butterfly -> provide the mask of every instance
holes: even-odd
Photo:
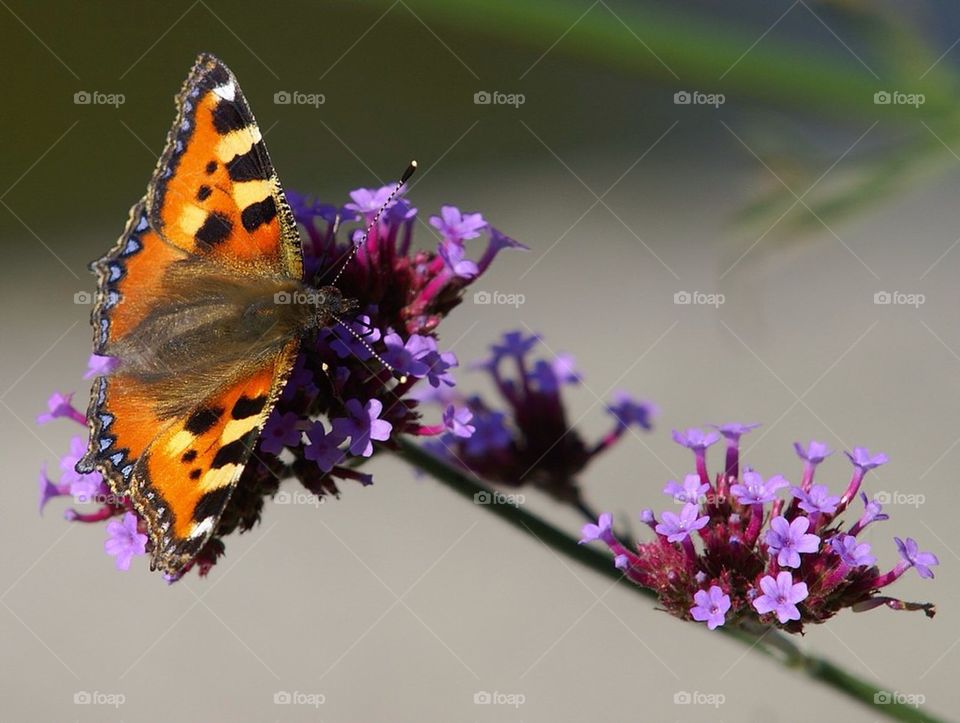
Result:
[[[81,473],[101,472],[115,495],[128,497],[146,525],[152,549],[152,567],[174,578],[182,574],[212,535],[293,368],[304,335],[339,321],[359,305],[332,285],[315,287],[305,282],[299,232],[258,127],[233,73],[212,54],[200,54],[176,99],[177,115],[145,195],[131,210],[125,230],[112,250],[91,265],[99,283],[92,315],[95,354],[116,358],[118,366],[110,375],[95,378],[87,414],[90,431],[89,447],[76,468]],[[397,184],[397,191],[414,171],[415,161]]]

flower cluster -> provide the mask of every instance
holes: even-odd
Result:
[[[293,193],[288,196],[296,218],[303,230],[304,281],[317,288],[336,280],[344,297],[359,300],[359,314],[348,322],[321,329],[314,338],[304,339],[293,371],[212,538],[197,557],[196,566],[204,575],[224,551],[222,538],[233,531],[249,529],[259,521],[265,498],[276,494],[280,481],[293,476],[314,495],[337,495],[337,480],[352,480],[368,486],[373,478],[356,467],[374,453],[377,445],[392,446],[400,434],[436,435],[445,431],[467,437],[473,429],[464,423],[466,410],[450,406],[435,426],[424,426],[411,390],[422,382],[433,388],[453,388],[452,370],[459,365],[455,355],[438,347],[436,329],[441,320],[461,301],[464,289],[483,273],[502,249],[524,247],[488,224],[480,213],[464,213],[450,205],[428,220],[442,238],[434,251],[413,250],[413,228],[419,221],[417,210],[402,198],[391,198],[392,187],[354,190],[343,207],[324,205]],[[94,503],[96,509],[67,510],[67,519],[92,522],[120,516],[108,526],[107,552],[116,557],[117,566],[126,570],[133,556],[146,552],[145,528],[127,499],[112,497],[99,473],[81,474],[73,468],[87,446],[84,438],[76,437],[60,463],[62,474],[56,484],[41,472],[41,510],[51,497],[71,495],[79,503]],[[86,426],[85,416],[72,405],[71,395],[55,394],[49,399],[49,411],[38,419],[40,424],[66,417]],[[92,356],[86,378],[112,371],[114,359]],[[469,241],[486,235],[486,244],[476,261],[469,258]]]
[[[854,468],[851,480],[841,495],[833,495],[827,485],[815,483],[815,470],[831,452],[820,442],[794,446],[804,465],[800,485],[792,485],[780,474],[765,478],[751,469],[740,472],[739,441],[754,425],[729,424],[710,431],[695,429],[672,433],[675,441],[694,452],[696,473],[668,483],[663,491],[681,506],[679,513],[665,510],[658,519],[650,509],[641,512],[641,520],[655,531],[657,539],[629,550],[616,536],[609,513],[582,529],[582,542],[603,541],[615,556],[614,564],[632,581],[655,591],[666,610],[680,618],[705,622],[710,629],[751,619],[798,634],[806,623],[821,623],[847,606],[857,612],[884,605],[897,610],[922,610],[931,618],[936,610],[932,604],[908,603],[879,593],[912,567],[923,578],[933,578],[931,567],[939,564],[935,554],[920,551],[915,540],[894,538],[901,559],[890,571],[881,574],[869,544],[858,537],[872,523],[888,519],[880,504],[859,490],[867,472],[887,462],[887,457],[860,447],[846,453]],[[707,449],[722,438],[727,442],[724,470],[711,479],[706,462]],[[859,495],[864,509],[852,525],[839,518]],[[694,543],[693,532],[700,538],[699,546]]]
[[[513,487],[529,484],[542,489],[559,501],[583,506],[576,477],[595,456],[613,445],[632,427],[650,431],[655,410],[649,403],[636,401],[624,392],[617,393],[607,410],[615,420],[612,430],[597,442],[588,444],[569,423],[561,395],[563,385],[578,385],[583,381],[570,354],[558,354],[551,360],[530,358],[531,353],[541,340],[538,336],[512,330],[491,347],[491,357],[475,366],[490,374],[507,408],[505,412],[489,405],[478,395],[463,399],[455,391],[442,389],[429,391],[422,399],[437,402],[449,409],[459,408],[447,432],[427,445],[435,455],[486,480]]]

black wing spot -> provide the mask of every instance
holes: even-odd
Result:
[[[262,141],[255,143],[247,153],[237,155],[227,163],[228,176],[235,182],[240,182],[254,180],[269,180],[268,170],[263,165],[262,160],[265,156],[265,151]]]
[[[259,202],[253,203],[246,207],[241,214],[241,221],[244,227],[248,232],[252,232],[256,230],[262,225],[268,223],[276,217],[277,209],[273,196],[269,196]]]
[[[252,399],[243,394],[237,401],[232,409],[231,414],[232,418],[236,420],[245,419],[260,413],[263,409],[266,403],[267,399],[264,394]]]
[[[201,477],[202,471],[200,468],[194,468],[189,474],[189,478],[193,480],[197,480]]]
[[[211,464],[211,468],[218,469],[226,466],[230,464],[241,464],[245,458],[247,453],[247,442],[245,437],[236,440],[220,448],[217,452]]]
[[[206,166],[205,170],[208,175],[212,175],[216,171],[217,167],[216,161],[209,161]]]
[[[204,434],[216,425],[225,410],[222,408],[205,408],[192,413],[184,426],[184,429],[195,436],[200,436]]]
[[[197,456],[197,451],[193,449],[190,449],[182,455],[181,460],[184,463],[188,463],[193,461]]]
[[[198,190],[196,196],[199,201],[203,201],[210,197],[212,190],[209,186],[205,185],[201,185]]]
[[[230,485],[207,492],[203,495],[198,502],[193,512],[193,521],[200,522],[210,517],[218,517],[229,498],[232,489]]]
[[[215,245],[219,244],[227,240],[231,235],[233,228],[233,224],[228,217],[218,212],[214,212],[209,214],[204,222],[194,235],[197,240],[208,244]]]
[[[216,130],[220,135],[225,135],[233,131],[243,129],[248,125],[248,121],[244,118],[237,105],[233,102],[225,100],[220,100],[218,104],[213,108],[212,115],[213,123]]]

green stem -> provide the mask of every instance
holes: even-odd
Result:
[[[824,658],[803,652],[784,634],[777,630],[752,624],[732,628],[720,627],[719,631],[777,660],[786,667],[800,670],[809,677],[871,708],[872,713],[896,720],[937,723],[941,720],[916,708],[897,702],[881,705],[875,704],[875,696],[894,689],[879,687],[847,672]],[[613,580],[621,581],[625,578],[613,565],[608,553],[577,543],[576,539],[538,516],[509,504],[482,505],[483,509],[531,535],[552,549]],[[490,494],[491,490],[478,480],[438,459],[411,441],[401,437],[397,454],[410,464],[471,501],[479,493]],[[653,592],[630,583],[627,588],[650,599],[656,599]]]
[[[443,32],[485,37],[531,51],[531,66],[540,54],[567,57],[629,75],[646,77],[676,90],[689,89],[736,94],[792,108],[800,107],[848,119],[852,113],[872,118],[897,117],[910,122],[917,114],[910,106],[873,104],[874,92],[897,88],[926,95],[926,113],[950,112],[956,105],[944,67],[921,80],[913,75],[907,83],[896,63],[868,68],[848,55],[838,42],[834,52],[824,53],[794,41],[757,41],[760,33],[690,12],[640,5],[618,7],[616,13],[601,4],[586,12],[583,2],[522,0],[418,0],[410,5],[424,23]],[[904,31],[902,17],[897,23],[872,23],[871,40],[882,47],[896,41],[899,48],[905,47],[904,36],[915,42],[918,34]],[[545,68],[520,68],[517,72],[548,73]],[[381,0],[366,0],[366,4],[381,8],[387,4]],[[799,6],[791,12],[801,15],[811,12]]]

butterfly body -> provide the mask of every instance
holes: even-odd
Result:
[[[253,116],[232,73],[216,57],[201,54],[177,98],[178,114],[144,199],[133,207],[126,228],[114,248],[91,266],[98,277],[97,300],[93,310],[94,352],[117,359],[115,372],[95,379],[87,415],[91,431],[88,452],[76,467],[81,472],[101,471],[115,495],[128,497],[147,526],[155,566],[174,579],[181,574],[212,535],[293,366],[304,334],[330,324],[358,306],[332,286],[315,288],[305,283],[298,231]]]

